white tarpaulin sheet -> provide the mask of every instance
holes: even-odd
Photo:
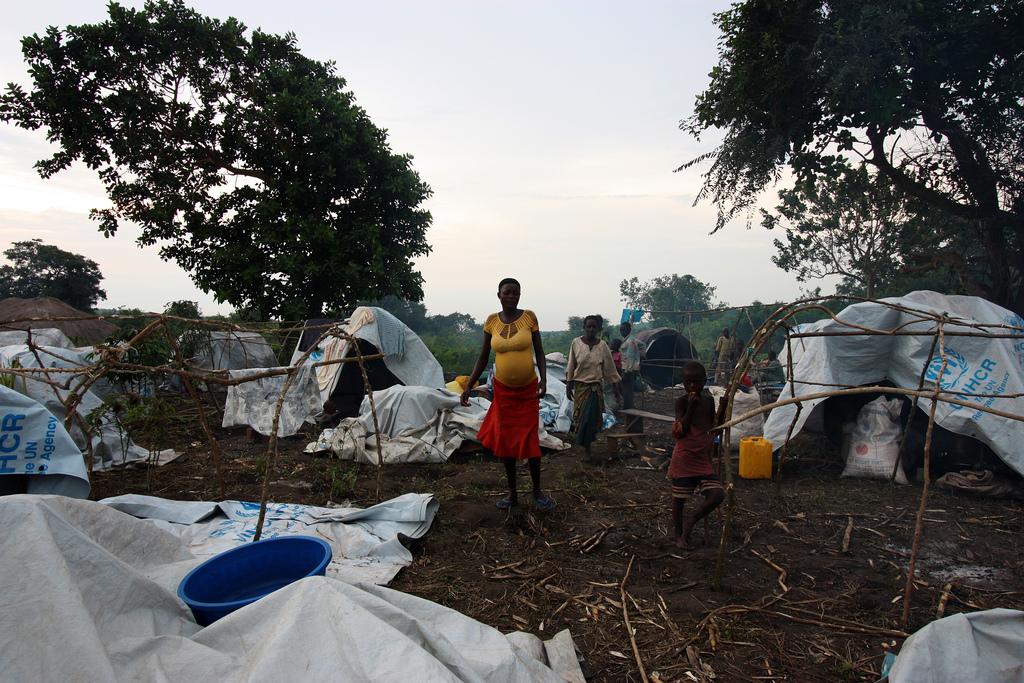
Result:
[[[889,683],[937,683],[944,682],[999,683],[1019,683],[1024,680],[1024,612],[1007,609],[993,609],[967,614],[956,614],[932,622],[910,636],[903,645],[895,663],[889,673]]]
[[[1016,338],[997,339],[981,337],[955,336],[956,331],[977,332],[966,324],[1011,325],[1024,328],[1024,318],[983,299],[969,296],[947,296],[924,290],[885,300],[907,308],[949,315],[952,320],[944,325],[947,366],[939,384],[946,391],[962,393],[955,398],[1018,415],[1024,414],[1024,330],[992,329],[1003,334],[1021,334]],[[819,392],[831,384],[838,387],[870,385],[887,379],[902,388],[917,389],[922,367],[929,361],[926,382],[935,383],[943,361],[938,351],[928,360],[932,336],[894,335],[849,335],[843,336],[797,338],[792,342],[793,364],[797,396]],[[1024,431],[1023,423],[969,408],[939,402],[936,413],[937,424],[953,432],[978,439],[990,446],[995,453],[1019,473],[1024,475],[1024,450],[1018,448]],[[910,312],[868,302],[851,305],[838,314],[839,322],[827,319],[800,327],[800,332],[823,331],[855,332],[851,325],[906,332],[934,330],[937,325]],[[773,409],[765,425],[765,435],[777,449],[781,447],[797,407],[793,404]],[[794,435],[800,431],[824,399],[806,401],[794,427]],[[792,398],[789,381],[779,399]]]
[[[227,393],[222,424],[225,428],[235,426],[250,426],[265,437],[273,432],[273,419],[277,402],[287,380],[288,375],[277,375],[257,379],[230,386]],[[285,396],[279,419],[277,433],[279,437],[286,437],[297,433],[307,417],[320,411],[321,405],[319,392],[316,385],[314,369],[309,365],[302,365],[295,370],[296,375]],[[254,368],[228,371],[230,379],[238,379],[264,373],[270,368]]]
[[[248,368],[264,368],[277,366],[279,363],[269,343],[257,332],[211,330],[200,344],[195,356],[191,359],[191,363],[201,369],[216,370],[232,370]]]
[[[298,581],[201,629],[174,593],[182,577],[200,561],[179,536],[101,504],[59,497],[18,495],[0,499],[0,513],[6,525],[0,540],[0,571],[6,579],[0,597],[0,681],[64,680],[71,681],[157,680],[174,682],[233,681],[497,681],[508,682],[583,681],[566,631],[544,644],[526,633],[507,636],[457,612],[425,600],[371,584],[352,585],[323,576]],[[569,668],[557,672],[548,665],[556,661]]]
[[[40,328],[31,330],[31,338],[34,345],[39,346],[50,346],[59,348],[70,349],[74,347],[72,340],[61,330],[57,328]],[[2,329],[0,333],[0,346],[23,345],[28,344],[29,330],[16,330]]]
[[[412,539],[420,538],[428,531],[439,505],[432,495],[410,493],[368,508],[327,508],[285,503],[268,503],[262,538],[299,534],[319,536],[332,545],[334,556],[327,575],[351,582],[366,581],[383,585],[389,583],[402,568],[412,562],[412,555],[399,539],[399,535]],[[254,539],[259,503],[238,501],[206,502],[176,501],[134,494],[105,499],[101,502],[134,516],[148,519],[183,539],[195,556],[210,556]]]
[[[490,404],[485,398],[473,397],[468,407],[461,406],[459,396],[445,389],[398,385],[373,393],[380,432],[384,463],[407,462],[444,462],[466,439],[475,441]],[[343,419],[336,428],[325,430],[316,441],[306,447],[307,452],[331,451],[341,459],[377,464],[378,457],[369,400],[364,398],[359,417]],[[545,431],[538,415],[538,430],[541,447],[562,451],[569,446]]]
[[[93,472],[148,459],[151,455],[149,451],[134,444],[123,427],[111,411],[106,411],[103,400],[89,389],[82,395],[76,411],[82,420],[90,420],[94,425],[91,445],[93,452]],[[13,388],[40,403],[63,423],[65,415],[64,403],[72,391],[77,392],[86,379],[86,374],[53,373],[48,376],[50,381],[63,386],[59,387],[22,376],[14,377]],[[91,366],[77,350],[52,347],[40,347],[32,351],[25,345],[0,347],[0,366],[32,368],[42,365],[47,368],[74,369]],[[79,420],[73,420],[69,433],[83,453],[86,449],[87,440]]]
[[[90,483],[81,452],[61,423],[47,410],[35,400],[0,384],[0,475],[27,475],[24,492],[38,494],[57,494],[78,498],[88,498]]]

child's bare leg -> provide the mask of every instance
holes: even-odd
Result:
[[[724,490],[716,488],[708,491],[704,496],[703,502],[699,505],[685,518],[682,531],[681,546],[690,546],[690,535],[695,524],[709,514],[717,507],[721,504],[724,499]]]
[[[672,497],[672,504],[673,537],[678,545],[682,545],[684,522],[684,514],[686,499]]]

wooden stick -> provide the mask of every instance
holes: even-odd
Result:
[[[770,559],[751,548],[750,552],[765,562],[779,573],[777,580],[778,583],[782,589],[783,594],[788,592],[790,589],[785,583],[788,574],[787,570],[775,563]]]
[[[943,361],[935,381],[935,389],[931,404],[924,448],[924,459],[922,491],[916,519],[913,539],[907,573],[907,578],[903,598],[903,610],[900,624],[906,629],[909,621],[916,566],[922,536],[930,482],[930,460],[932,439],[939,393],[941,389],[940,383],[948,364],[944,342],[942,323],[940,322],[937,330],[939,338],[939,352]]]
[[[641,680],[645,683],[649,683],[649,679],[646,672],[636,641],[629,618],[625,587],[627,581],[636,555],[630,557],[630,559],[625,573],[619,587],[622,606],[623,620],[640,674]]]
[[[946,583],[941,593],[936,612],[936,620],[943,618],[952,587],[952,583]]]
[[[841,552],[845,554],[849,552],[849,547],[854,526],[853,517],[848,515],[848,522],[844,534],[842,543]]]

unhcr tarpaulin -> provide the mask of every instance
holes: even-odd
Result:
[[[946,367],[940,382],[942,390],[959,393],[955,398],[1020,416],[1024,411],[1024,331],[993,327],[992,332],[1020,335],[1014,338],[990,338],[982,336],[956,336],[956,332],[978,333],[972,325],[1005,325],[1024,327],[1023,318],[982,298],[963,296],[949,296],[922,290],[903,297],[884,299],[896,307],[868,302],[851,305],[838,314],[838,320],[826,319],[799,327],[800,332],[845,332],[843,336],[802,337],[792,340],[793,370],[796,382],[796,396],[820,392],[827,389],[871,385],[888,379],[898,387],[917,390],[922,367],[928,365],[925,381],[933,386],[943,362],[938,350],[928,359],[933,336],[905,334],[910,332],[935,331],[937,323],[912,312],[916,310],[950,317],[944,324]],[[1023,423],[967,407],[939,402],[936,412],[937,424],[955,433],[973,437],[986,444],[1013,469],[1024,476],[1024,452],[1020,448]],[[763,430],[776,449],[782,446],[797,406],[787,405],[772,410]],[[797,434],[825,400],[819,398],[805,402],[792,432]],[[854,335],[858,327],[902,331],[900,335]],[[793,397],[788,380],[779,400]],[[918,407],[927,408],[928,402],[921,402]]]
[[[36,401],[0,383],[0,475],[11,477],[24,476],[23,492],[39,494],[57,494],[78,498],[88,498],[90,484],[81,452],[58,419]],[[13,489],[0,482],[6,492]]]
[[[400,538],[417,539],[425,535],[433,522],[439,504],[432,495],[409,493],[365,509],[350,507],[327,508],[287,503],[268,503],[262,538],[299,534],[315,535],[331,544],[334,555],[326,575],[350,582],[364,581],[385,585],[405,566],[413,561],[412,553],[402,545]],[[254,539],[259,509],[258,503],[245,501],[197,502],[169,500],[151,496],[128,494],[106,499],[100,502],[132,515],[149,520],[184,540],[192,553],[198,557],[208,557]]]
[[[420,598],[366,583],[353,585],[324,576],[301,580],[233,613],[201,629],[174,593],[179,582],[200,560],[182,538],[150,522],[139,520],[105,505],[60,497],[19,495],[0,498],[0,515],[6,522],[0,541],[0,570],[6,579],[0,600],[0,677],[4,681],[71,681],[159,680],[172,682],[231,681],[423,681],[584,682],[567,631],[544,643],[529,634],[505,635],[458,612]]]

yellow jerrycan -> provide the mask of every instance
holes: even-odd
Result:
[[[754,436],[741,438],[739,452],[739,476],[746,479],[772,479],[772,445],[770,441],[762,437]]]

